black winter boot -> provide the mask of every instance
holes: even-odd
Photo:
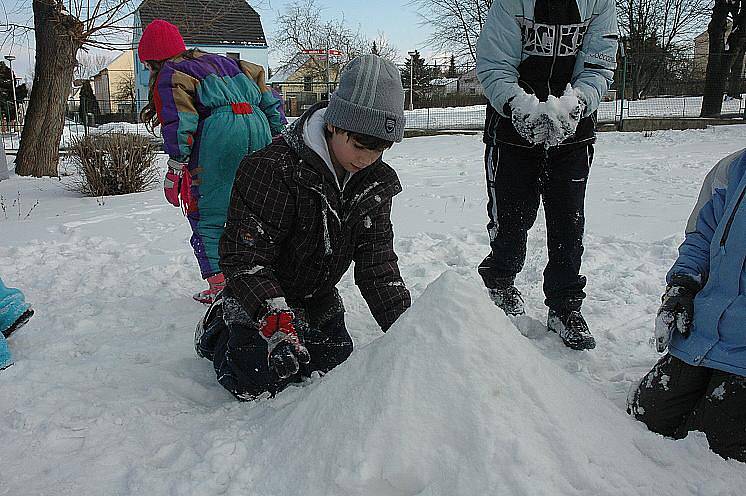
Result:
[[[213,361],[216,344],[219,336],[225,327],[223,317],[223,294],[218,294],[215,300],[210,306],[205,314],[198,323],[195,330],[194,343],[196,353],[198,357],[204,358]]]
[[[489,295],[493,302],[509,316],[525,315],[524,303],[521,294],[515,286],[510,285],[505,287],[493,288],[488,288]]]
[[[6,338],[10,337],[11,334],[25,325],[34,314],[34,309],[29,308],[7,329],[2,332],[3,336]]]
[[[575,350],[583,350],[595,348],[596,343],[580,310],[560,309],[549,309],[547,324],[548,330],[555,332],[560,336],[564,344],[568,347]]]

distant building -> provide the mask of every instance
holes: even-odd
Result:
[[[133,50],[127,50],[114,59],[107,67],[103,69],[93,77],[93,89],[102,114],[126,112],[132,112],[131,96],[124,96],[133,92],[134,76],[134,54]]]
[[[332,58],[327,67],[326,54],[315,54],[297,53],[292,60],[278,71],[268,80],[268,84],[280,92],[285,102],[286,113],[291,116],[297,116],[312,105],[320,101],[328,99],[328,93],[334,91],[340,70],[340,64]]]
[[[80,93],[84,80],[82,79],[74,79],[72,83],[66,106],[68,112],[73,113],[77,113],[80,106]],[[95,88],[94,93],[95,95]]]
[[[460,91],[459,84],[459,78],[437,78],[430,81],[429,83],[432,94],[445,95],[454,93],[458,93]]]
[[[224,55],[235,59],[248,61],[268,69],[268,47],[259,14],[244,0],[144,0],[135,12],[134,19],[135,32],[133,36],[136,94],[139,109],[147,103],[149,71],[139,60],[136,48],[145,27],[155,19],[163,19],[177,26],[182,34],[187,48],[198,48],[204,51]]]
[[[478,79],[476,72],[476,67],[459,76],[458,83],[459,92],[467,94],[483,95],[484,91]]]

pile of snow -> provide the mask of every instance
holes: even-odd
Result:
[[[260,442],[242,447],[242,455],[225,469],[215,459],[203,462],[231,482],[224,489],[252,488],[255,494],[361,495],[396,496],[413,495],[561,494],[628,495],[722,493],[746,483],[746,473],[740,463],[721,461],[693,439],[680,443],[664,440],[634,423],[607,400],[541,354],[486,297],[480,287],[453,272],[447,272],[430,285],[413,306],[385,335],[361,350],[317,384],[294,394],[259,424],[243,427],[257,432]]]

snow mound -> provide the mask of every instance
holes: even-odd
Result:
[[[359,495],[383,496],[509,494],[678,494],[736,494],[734,477],[746,482],[741,464],[724,461],[708,451],[703,438],[675,442],[650,433],[594,390],[542,355],[485,296],[481,288],[453,272],[446,272],[431,284],[405,315],[382,337],[362,349],[320,381],[276,401],[275,417],[261,424],[263,440],[233,483],[250,485],[256,494]]]

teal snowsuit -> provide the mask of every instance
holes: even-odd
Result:
[[[165,152],[174,160],[187,164],[189,174],[185,175],[182,187],[182,198],[193,233],[191,242],[204,279],[219,272],[218,244],[224,228],[235,172],[244,156],[265,147],[285,126],[279,110],[280,102],[264,83],[263,69],[259,66],[195,50],[167,60],[160,71],[155,85],[153,99],[160,122]]]

